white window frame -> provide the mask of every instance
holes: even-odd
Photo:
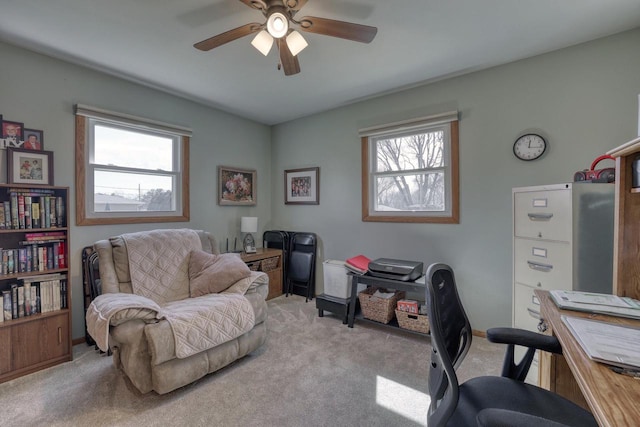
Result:
[[[191,130],[156,121],[81,105],[76,105],[76,160],[76,202],[76,225],[87,225],[189,221],[189,182],[188,152]],[[172,177],[174,202],[171,211],[107,212],[96,212],[94,202],[94,172],[98,170],[120,172],[145,173],[157,173],[141,169],[97,164],[94,160],[94,126],[104,126],[168,138],[172,139],[173,161],[172,170],[157,172],[158,175]]]
[[[362,221],[385,222],[455,223],[459,223],[459,208],[458,113],[455,111],[446,113],[367,128],[360,130],[362,149]],[[406,174],[427,173],[440,171],[444,172],[445,206],[444,211],[398,211],[376,210],[375,182],[378,177]],[[419,169],[381,172],[377,171],[377,141],[422,133],[432,132],[442,130],[444,134],[443,160],[445,165],[439,167]]]

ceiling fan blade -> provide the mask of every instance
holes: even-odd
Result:
[[[251,23],[228,31],[194,44],[194,47],[203,51],[207,51],[237,39],[259,31],[262,27],[262,25],[258,23]]]
[[[299,22],[302,31],[314,33],[356,41],[364,43],[369,43],[373,40],[377,33],[377,28],[375,27],[323,18],[313,17],[304,17]]]
[[[297,57],[292,55],[285,38],[276,39],[280,55],[280,61],[284,70],[285,75],[287,76],[296,74],[300,72],[300,68],[299,63]]]
[[[266,11],[268,7],[265,1],[263,0],[239,0],[243,3],[252,8],[263,11]]]

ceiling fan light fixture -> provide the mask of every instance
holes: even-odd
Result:
[[[265,30],[261,30],[255,37],[252,41],[251,44],[265,56],[267,56],[271,49],[273,44],[273,37]]]
[[[308,46],[308,44],[301,34],[297,31],[293,30],[286,38],[288,48],[293,56],[297,56],[302,50]]]
[[[269,14],[267,21],[267,29],[270,35],[275,38],[280,38],[286,35],[289,27],[288,20],[284,13],[279,11],[276,11]]]

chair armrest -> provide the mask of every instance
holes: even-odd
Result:
[[[562,349],[560,344],[556,337],[542,334],[522,329],[514,328],[504,328],[491,328],[486,331],[488,341],[496,343],[507,344],[513,344],[545,351],[558,354],[562,354]]]
[[[487,330],[487,340],[495,343],[508,344],[503,365],[502,376],[519,381],[525,380],[537,349],[558,354],[562,354],[562,350],[557,338],[521,329],[513,328],[492,328]],[[520,361],[516,363],[515,356],[515,345],[527,347],[527,351]]]
[[[479,412],[476,418],[477,424],[480,427],[509,427],[513,426],[524,427],[566,427],[566,425],[564,424],[532,415],[504,409],[489,408],[491,409],[485,409]]]

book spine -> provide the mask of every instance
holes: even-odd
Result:
[[[24,196],[24,216],[25,228],[27,229],[31,229],[32,227],[32,197],[30,196]]]
[[[9,230],[12,226],[11,221],[11,206],[10,201],[5,201],[3,202],[4,210],[4,218],[5,228]]]
[[[53,228],[57,228],[57,224],[56,205],[56,197],[51,197],[50,200],[50,227]]]
[[[67,268],[66,255],[66,242],[62,241],[61,241],[58,246],[58,251],[57,255],[58,259],[58,267],[61,268]]]
[[[33,228],[41,228],[40,209],[40,203],[38,202],[33,202],[32,200],[32,224]]]
[[[53,248],[49,246],[50,247],[44,247],[45,253],[46,264],[46,268],[50,270],[54,268],[54,257]],[[56,256],[57,258],[57,253]]]
[[[4,290],[3,292],[2,290],[3,306],[3,316],[4,320],[11,320],[12,318],[12,305],[11,290]]]
[[[42,223],[43,228],[49,228],[51,227],[50,216],[50,196],[44,196],[44,202],[43,200],[44,210],[44,215],[42,219],[43,225]]]
[[[31,300],[32,302],[31,295],[31,284],[26,282],[23,286],[24,290],[24,315],[29,317],[32,313]]]
[[[10,197],[11,211],[11,228],[13,229],[17,229],[19,228],[18,211],[18,197],[16,193],[11,193]]]
[[[25,211],[24,196],[22,195],[18,195],[18,222],[20,230],[25,228]]]
[[[65,213],[65,208],[64,199],[62,196],[58,196],[57,198],[56,196],[56,209],[57,223],[59,227],[65,227],[66,222]]]
[[[4,229],[6,228],[5,215],[4,207],[4,203],[0,203],[0,229]]]
[[[45,211],[44,213],[44,208],[45,200],[43,195],[41,198],[40,196],[40,203],[38,203],[40,207],[40,228],[45,228],[45,222],[46,222],[44,217]]]
[[[18,317],[18,285],[16,284],[12,284],[11,287],[12,309],[12,319],[17,319]]]

